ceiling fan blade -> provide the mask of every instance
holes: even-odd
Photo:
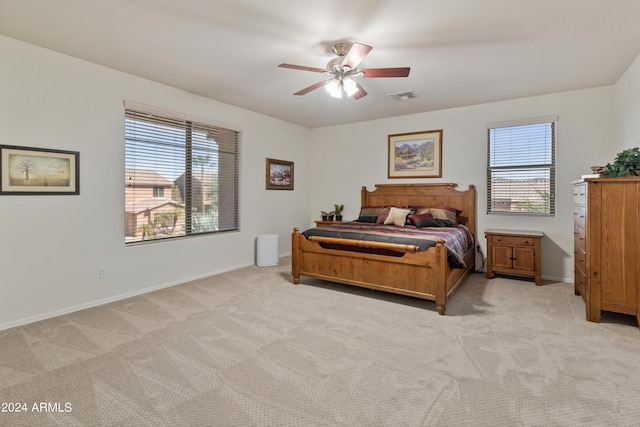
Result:
[[[400,67],[398,68],[375,68],[361,69],[360,71],[365,74],[361,77],[368,78],[393,77],[407,77],[410,71],[410,67]]]
[[[367,95],[367,93],[361,85],[357,82],[356,83],[356,87],[360,90],[353,95],[352,96],[355,100],[359,100],[361,98]]]
[[[293,69],[307,71],[322,73],[326,71],[327,70],[313,67],[302,66],[290,64],[289,64],[284,63],[277,66],[279,67]]]
[[[295,93],[293,94],[296,95],[303,95],[316,89],[325,85],[327,81],[322,80],[314,84]]]
[[[358,43],[353,43],[351,47],[343,59],[341,63],[343,66],[348,65],[351,69],[355,69],[362,61],[368,54],[373,48],[370,46]]]

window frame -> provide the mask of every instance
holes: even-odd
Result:
[[[153,197],[156,198],[164,198],[164,187],[160,186],[154,186],[153,189]]]
[[[556,167],[555,154],[556,138],[558,115],[490,123],[487,125],[487,215],[525,216],[550,217],[555,217],[555,201],[556,197],[555,180],[555,171]],[[535,163],[519,163],[516,155],[508,157],[510,163],[492,166],[492,141],[492,130],[506,130],[513,128],[534,126],[545,125],[549,126],[549,137],[542,141],[545,145],[544,150],[548,150],[549,162]],[[497,190],[493,184],[492,178],[498,172],[511,172],[522,174],[535,185],[536,178],[534,176],[541,172],[548,172],[548,188],[549,192],[548,211],[541,211],[533,209],[525,210],[513,210],[512,198],[508,202],[509,210],[494,209],[497,201],[494,196]],[[528,143],[532,141],[523,138],[523,142]]]
[[[206,119],[124,100],[124,137],[125,207],[124,241],[126,246],[183,239],[221,233],[240,231],[240,148],[242,132],[238,127]],[[143,197],[136,192],[140,187],[136,185],[135,174],[145,171],[137,165],[143,165],[159,176],[160,183],[156,180],[151,183],[150,195],[157,200],[157,185],[170,186],[164,189],[164,198],[168,203],[162,210],[159,205],[145,211],[145,219],[140,213]],[[149,238],[138,227],[156,227],[154,218],[160,216],[164,218],[171,213],[177,218],[172,219],[174,228],[179,216],[183,217],[178,230],[172,229],[170,233],[157,234]],[[163,155],[162,151],[167,147],[167,136],[175,138],[174,155]],[[207,170],[199,162],[207,152],[212,154]],[[177,175],[163,177],[161,172],[172,168]],[[131,134],[136,128],[140,131],[150,131],[143,137]],[[206,180],[202,181],[203,172]]]

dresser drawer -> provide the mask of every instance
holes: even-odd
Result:
[[[587,302],[587,294],[586,296],[587,287],[586,276],[577,268],[575,268],[574,276],[575,292],[580,294],[585,302]]]
[[[582,183],[584,184],[577,184],[574,186],[574,190],[573,194],[574,204],[580,205],[584,206],[586,203],[586,184]]]
[[[576,249],[580,249],[584,252],[586,252],[586,233],[585,229],[575,224],[574,227],[574,246]]]
[[[586,207],[582,206],[575,205],[574,208],[574,223],[583,228],[586,228]]]
[[[534,238],[503,235],[498,236],[491,236],[493,244],[498,244],[520,246],[534,246],[535,240]]]
[[[576,249],[575,253],[574,253],[576,273],[579,269],[581,271],[584,276],[586,272],[586,253],[579,249]]]

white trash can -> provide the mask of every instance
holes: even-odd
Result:
[[[257,252],[256,263],[258,267],[273,266],[277,266],[279,263],[278,249],[279,241],[279,235],[275,234],[266,234],[257,236]]]

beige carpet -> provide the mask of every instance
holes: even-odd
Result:
[[[289,259],[283,259],[279,267],[250,267],[88,310],[0,332],[0,400],[4,411],[15,410],[17,402],[26,413],[0,412],[1,426],[450,426],[632,426],[640,425],[640,333],[632,317],[608,315],[598,324],[584,321],[584,304],[569,284],[551,283],[539,288],[530,282],[472,275],[449,302],[446,316],[439,316],[431,302],[306,279],[298,287],[291,284]]]

